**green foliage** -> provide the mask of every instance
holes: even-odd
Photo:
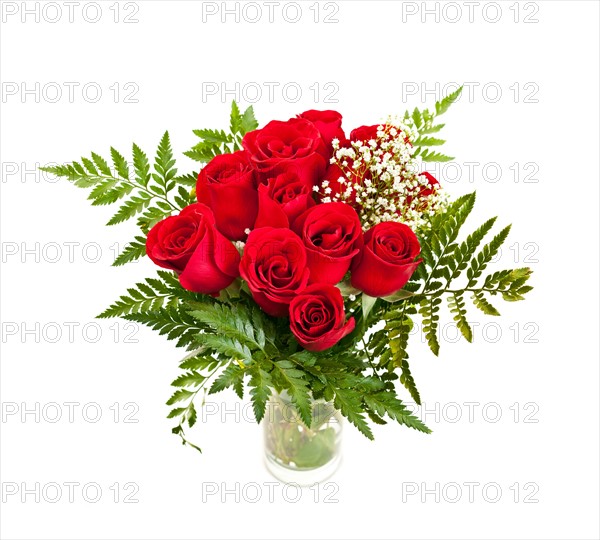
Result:
[[[98,316],[98,318],[109,318],[126,316],[131,314],[156,312],[163,308],[177,308],[182,302],[197,301],[202,302],[203,296],[183,289],[180,285],[177,278],[173,272],[159,270],[156,278],[148,278],[144,281],[127,290],[128,294],[124,295]]]
[[[418,137],[412,142],[415,149],[414,156],[420,156],[423,162],[445,162],[450,161],[454,158],[438,152],[430,150],[428,147],[443,145],[446,141],[429,135],[437,133],[443,128],[445,124],[436,124],[437,117],[441,116],[449,109],[450,105],[458,99],[462,91],[462,86],[441,100],[435,103],[435,111],[431,112],[427,109],[420,110],[416,108],[411,112],[407,111],[404,117],[405,121],[411,124],[418,131]]]
[[[209,394],[217,393],[230,387],[233,387],[241,400],[243,397],[243,384],[244,372],[236,362],[231,362],[214,381],[209,391]]]
[[[118,204],[118,208],[106,225],[115,225],[135,218],[144,236],[136,236],[114,263],[116,267],[136,260],[145,254],[145,236],[154,224],[191,203],[189,188],[191,184],[189,176],[176,177],[177,171],[168,132],[165,132],[159,144],[152,168],[145,152],[136,143],[132,144],[132,157],[133,171],[124,155],[114,148],[110,147],[111,165],[101,156],[92,151],[91,158],[86,158],[66,164],[40,168],[43,170],[65,178],[78,187],[90,190],[88,197],[93,207]]]
[[[141,236],[136,236],[133,241],[129,242],[122,252],[114,261],[112,266],[120,266],[130,262],[132,262],[142,257],[146,254],[146,239]]]
[[[509,226],[488,240],[497,218],[489,219],[461,240],[461,230],[475,205],[475,193],[462,196],[430,218],[428,225],[418,232],[422,262],[405,288],[385,298],[370,298],[344,283],[339,285],[345,297],[346,312],[354,317],[357,329],[332,348],[316,353],[303,350],[290,332],[288,319],[270,317],[260,310],[240,281],[217,298],[184,290],[174,272],[163,270],[130,288],[98,317],[120,317],[143,324],[192,352],[179,364],[179,374],[172,383],[174,391],[166,404],[171,408],[168,417],[179,422],[172,430],[184,444],[201,451],[186,438],[185,430],[195,425],[206,395],[232,389],[242,400],[246,384],[257,422],[263,420],[271,394],[287,392],[300,420],[315,431],[320,427],[315,417],[314,400],[332,401],[337,409],[369,439],[374,438],[370,423],[385,424],[390,420],[425,433],[431,431],[407,409],[398,394],[401,384],[417,405],[422,401],[409,365],[408,342],[416,322],[420,319],[428,345],[436,356],[440,351],[438,332],[444,296],[451,315],[463,337],[471,343],[473,336],[467,313],[468,300],[485,315],[500,315],[489,299],[497,296],[506,301],[521,301],[532,288],[528,283],[532,270],[524,268],[485,272],[509,234]],[[118,205],[108,224],[113,225],[135,218],[142,232],[128,243],[113,263],[116,267],[140,259],[146,252],[146,235],[153,224],[194,202],[197,172],[178,174],[169,135],[164,133],[152,162],[141,148],[133,144],[131,164],[115,148],[110,148],[110,163],[97,153],[66,165],[44,168],[88,190],[92,206]],[[204,164],[216,155],[240,149],[244,135],[258,126],[251,106],[242,113],[234,101],[230,113],[229,130],[200,129],[193,132],[201,139],[186,155]],[[435,135],[445,126],[436,121],[460,95],[461,88],[435,104],[434,111],[416,109],[404,117],[419,132],[413,143],[422,161],[445,161],[453,159],[436,151],[445,141]],[[326,461],[335,447],[335,432],[325,429],[300,450],[293,450],[293,462],[309,465]]]
[[[408,411],[404,405],[396,396],[394,392],[388,391],[363,395],[365,405],[375,412],[381,417],[385,415],[403,425],[425,433],[431,433],[431,430],[409,411]]]
[[[227,134],[224,130],[204,129],[198,129],[193,131],[195,135],[199,137],[200,141],[184,154],[194,160],[199,162],[206,163],[213,159],[216,155],[233,152],[241,149],[241,142],[245,134],[256,129],[258,124],[254,116],[253,106],[249,106],[242,114],[237,104],[233,100],[230,116],[230,130]]]
[[[187,314],[185,310],[175,307],[171,307],[166,309],[160,309],[156,311],[134,313],[122,316],[125,319],[143,324],[151,328],[159,333],[159,335],[165,335],[168,340],[176,340],[176,346],[191,349],[197,346],[196,342],[200,333],[204,328],[194,318]],[[207,338],[212,336],[207,334]]]
[[[374,439],[371,429],[365,419],[364,415],[363,396],[360,392],[348,387],[337,386],[331,390],[334,394],[334,404],[347,419],[353,424],[370,440]]]
[[[271,394],[272,380],[271,375],[258,366],[255,366],[252,370],[249,382],[249,386],[251,387],[250,393],[252,401],[254,413],[257,421],[260,422],[263,418],[265,414],[266,404]]]
[[[442,302],[441,298],[437,293],[436,295],[428,296],[422,299],[420,303],[419,313],[422,317],[423,325],[423,331],[427,340],[427,342],[432,352],[437,356],[439,352],[440,345],[438,339],[439,307]]]
[[[480,247],[496,222],[496,218],[488,219],[462,242],[456,240],[475,203],[475,192],[459,198],[431,219],[429,228],[420,232],[421,255],[423,260],[408,286],[405,300],[388,306],[384,314],[378,314],[386,319],[386,330],[390,337],[390,353],[381,357],[387,360],[393,356],[395,364],[402,368],[402,362],[406,357],[407,328],[403,310],[408,306],[418,303],[425,336],[430,349],[438,356],[439,352],[438,327],[440,306],[446,294],[451,315],[463,337],[469,342],[473,340],[472,330],[468,322],[465,297],[469,296],[476,308],[488,315],[499,315],[498,311],[485,296],[501,295],[505,301],[515,301],[524,299],[524,295],[532,289],[526,282],[532,274],[530,269],[501,270],[482,278],[484,272],[508,236],[510,226],[505,227],[488,243]],[[455,284],[464,274],[467,280],[466,284],[455,289]],[[410,378],[403,373],[403,382],[409,380],[409,390],[416,402],[415,392],[411,390]]]
[[[297,368],[295,364],[287,360],[281,360],[274,363],[275,368],[274,373],[277,382],[289,393],[292,403],[296,406],[301,418],[306,425],[310,428],[312,416],[308,383],[303,372]]]

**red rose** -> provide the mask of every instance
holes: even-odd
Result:
[[[339,112],[331,110],[322,111],[314,110],[309,110],[299,115],[299,117],[311,121],[319,131],[324,141],[331,151],[332,141],[335,138],[339,140],[341,146],[347,140],[341,125],[342,121],[342,117]]]
[[[377,125],[366,126],[362,126],[351,131],[350,136],[350,141],[362,141],[366,143],[370,140],[374,140],[377,141],[377,135],[378,127],[382,124],[375,124]]]
[[[196,188],[198,201],[207,205],[213,210],[218,228],[229,240],[242,240],[246,238],[245,230],[252,227],[255,221],[258,209],[258,199],[255,175],[247,153],[242,150],[231,154],[216,155],[200,172]]]
[[[290,321],[290,329],[302,347],[310,351],[318,352],[332,347],[344,337],[353,331],[355,327],[355,321],[352,316],[346,323],[343,298],[339,289],[331,285],[323,284],[315,284],[309,286],[293,299],[289,307]]]
[[[258,189],[259,199],[259,209],[257,219],[254,227],[258,228],[267,226],[288,228],[299,215],[315,204],[312,194],[312,185],[302,180],[294,172],[286,172],[268,179],[266,184],[261,184]]]
[[[428,185],[427,187],[423,186],[420,189],[418,195],[420,197],[426,197],[434,193],[435,187],[439,185],[439,183],[435,177],[428,172],[424,172],[419,175],[423,176],[427,179]]]
[[[352,159],[346,158],[348,164],[344,170],[354,172],[351,176],[347,177],[342,169],[336,164],[330,164],[324,176],[323,180],[327,180],[331,189],[331,193],[325,193],[323,188],[320,185],[319,197],[321,201],[328,197],[333,200],[334,195],[342,197],[348,186],[357,184],[362,185],[365,179],[373,179],[370,170],[363,166],[359,171],[352,170]],[[360,207],[356,204],[356,192],[353,188],[346,202],[356,207]],[[340,177],[346,181],[342,184],[339,182]]]
[[[360,220],[355,210],[348,204],[341,202],[334,202],[318,205],[308,210],[297,219],[292,226],[294,231],[300,236],[306,248],[308,264],[310,271],[310,283],[325,283],[334,285],[341,281],[349,268],[352,260],[359,252],[363,241],[363,237]]]
[[[368,141],[373,140],[378,141],[377,133],[380,125],[384,128],[384,133],[389,132],[386,128],[385,124],[375,124],[377,125],[366,126],[362,126],[353,130],[350,135],[350,140],[354,142],[355,141],[361,141],[364,143],[368,143]],[[404,141],[409,144],[410,143],[408,136],[405,136]],[[390,138],[389,134],[382,137],[384,138]]]
[[[364,246],[358,256],[354,259],[351,270],[351,285],[372,297],[388,296],[400,290],[408,281],[422,260],[414,261],[415,257],[420,253],[420,245],[415,234],[407,225],[394,222],[385,222],[374,226],[364,234]]]
[[[291,172],[297,174],[300,179],[312,185],[321,177],[324,172],[329,155],[325,144],[318,130],[313,123],[302,118],[294,118],[287,121],[271,121],[264,128],[247,133],[243,138],[242,145],[250,155],[253,165],[257,170],[262,180],[284,172]]]
[[[146,244],[147,255],[156,265],[178,272],[181,286],[192,291],[207,294],[215,294],[230,285],[239,274],[239,265],[240,257],[236,247],[216,229],[214,216],[210,208],[197,202],[185,208],[176,216],[170,216],[156,224],[149,232]]]
[[[289,229],[265,227],[252,230],[248,238],[240,264],[240,273],[247,282],[255,302],[267,313],[274,316],[285,316],[288,312],[288,306],[297,293],[306,287],[309,276],[309,270],[306,264],[306,251],[299,237]]]
[[[423,199],[433,194],[439,184],[439,182],[428,172],[424,172],[419,174],[427,179],[427,186],[420,185],[416,191],[406,197],[405,204],[407,207],[411,205],[414,197],[418,199]],[[418,210],[423,211],[427,209],[428,203],[427,201],[420,201],[417,207]],[[402,209],[398,209],[398,214],[402,215]]]

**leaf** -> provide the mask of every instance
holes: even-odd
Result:
[[[467,287],[469,288],[473,287],[487,266],[487,265],[496,255],[500,247],[506,239],[512,227],[509,225],[502,230],[499,234],[495,236],[489,244],[485,245],[475,258],[471,261],[470,268],[467,269],[467,276],[469,280]]]
[[[435,151],[430,151],[426,149],[419,154],[423,162],[447,162],[451,161],[455,158]]]
[[[125,158],[115,149],[111,146],[110,150],[113,163],[116,170],[119,176],[125,180],[129,180],[129,167],[127,162]]]
[[[172,405],[179,402],[187,400],[194,395],[194,392],[182,389],[176,391],[166,403],[166,405]]]
[[[377,392],[379,393],[365,395],[363,399],[366,405],[372,409],[380,416],[386,415],[400,424],[405,425],[416,430],[426,433],[431,433],[431,430],[409,411],[406,408],[402,402],[391,392]]]
[[[348,281],[340,281],[336,286],[340,291],[344,297],[347,297],[351,295],[358,296],[362,292],[358,289],[357,289],[351,285]]]
[[[374,439],[372,432],[363,415],[362,400],[361,394],[348,388],[331,388],[335,395],[334,404],[347,419],[359,429],[359,431],[369,439],[372,440]]]
[[[143,186],[147,185],[150,178],[150,166],[146,155],[134,142],[133,147],[133,159],[134,169],[138,183]]]
[[[263,349],[265,344],[265,333],[262,322],[262,317],[257,312],[251,313],[249,309],[240,304],[231,307],[223,304],[218,304],[205,304],[201,306],[196,310],[190,312],[191,316],[209,326],[215,333],[224,335],[244,344],[251,350]]]
[[[206,377],[197,372],[193,371],[189,371],[180,375],[179,377],[172,382],[172,386],[179,387],[192,387],[197,386],[201,384],[205,381]]]
[[[378,298],[371,297],[363,293],[362,296],[362,308],[363,316],[364,320],[367,320],[369,315],[375,304]]]
[[[197,420],[197,413],[194,405],[192,401],[189,406],[188,410],[187,415],[188,426],[191,428],[194,426]],[[199,450],[199,449],[200,448],[196,447],[195,448]]]
[[[444,140],[431,137],[427,137],[421,136],[414,142],[414,146],[438,146],[443,145],[446,141]]]
[[[432,296],[421,300],[419,312],[423,318],[423,331],[427,340],[427,342],[432,352],[437,356],[439,355],[439,343],[437,334],[439,319],[439,306],[442,300],[439,296]]]
[[[421,399],[413,377],[411,373],[408,361],[404,358],[401,362],[400,366],[402,373],[400,377],[400,381],[405,387],[409,392],[414,401],[419,405],[421,404]]]
[[[462,92],[463,86],[461,86],[455,91],[451,93],[444,98],[440,101],[435,103],[436,116],[439,116],[445,113],[454,102],[458,99]]]
[[[197,322],[181,309],[175,308],[161,309],[156,311],[132,313],[121,317],[128,320],[137,322],[148,326],[154,330],[158,331],[159,335],[165,335],[168,340],[176,340],[176,347],[182,347],[193,348],[195,342],[198,338],[202,329]]]
[[[244,372],[235,362],[231,362],[214,381],[208,393],[213,394],[217,393],[227,388],[241,384],[243,385]]]
[[[246,345],[235,339],[221,335],[199,333],[195,335],[195,341],[209,348],[230,358],[242,360],[247,364],[251,364],[253,360],[251,351]]]
[[[467,320],[465,304],[462,293],[453,292],[451,296],[448,297],[448,301],[451,313],[453,314],[453,318],[457,325],[457,327],[466,340],[471,343],[473,339],[472,330]]]
[[[383,300],[389,303],[394,303],[415,296],[415,293],[407,290],[402,289],[393,294],[388,296],[382,297],[382,301]]]
[[[250,393],[254,412],[257,422],[260,423],[265,414],[267,402],[271,394],[271,388],[272,382],[270,374],[262,369],[258,366],[254,366],[252,370],[249,382],[249,386],[251,387]]]
[[[176,175],[178,169],[174,168],[175,164],[168,131],[165,132],[159,144],[154,164],[154,169],[156,173],[152,174],[152,178],[164,189],[165,196],[169,190],[170,192],[169,183]]]
[[[396,311],[392,311],[385,314],[385,327],[383,331],[387,334],[387,347],[389,347],[390,357],[394,366],[401,369],[400,381],[409,392],[414,401],[419,405],[421,402],[421,398],[409,368],[407,347],[410,334],[413,327],[413,323],[410,317],[410,313],[415,312],[414,308],[403,305]],[[387,354],[383,353],[383,359],[387,358]]]
[[[119,317],[137,313],[157,312],[165,306],[177,306],[183,301],[192,301],[201,302],[202,296],[183,289],[172,272],[164,271],[159,271],[156,278],[148,278],[143,282],[138,283],[132,288],[128,289],[128,294],[124,295],[98,316],[98,318],[106,318]],[[195,326],[200,327],[193,318],[186,314],[188,320],[194,321]]]
[[[481,292],[475,292],[471,297],[474,305],[480,310],[487,315],[496,316],[500,316],[499,311],[484,298],[484,293],[480,291]]]
[[[118,256],[112,264],[114,266],[120,266],[134,261],[146,255],[146,239],[141,236],[136,236],[134,240],[130,242]]]
[[[279,380],[290,395],[292,403],[296,406],[301,418],[307,427],[311,427],[312,415],[308,385],[308,383],[304,378],[304,373],[293,366],[295,365],[288,361],[278,361],[273,363],[277,371]]]

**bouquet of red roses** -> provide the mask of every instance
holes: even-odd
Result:
[[[194,400],[200,392],[216,393],[230,387],[242,398],[247,382],[257,421],[263,419],[270,394],[285,392],[304,426],[315,425],[315,399],[328,402],[369,438],[373,436],[366,419],[385,424],[385,417],[427,433],[429,429],[405,407],[397,392],[402,384],[417,404],[421,401],[407,362],[407,345],[414,319],[419,317],[430,348],[437,356],[439,311],[444,296],[460,333],[470,342],[473,336],[466,314],[466,297],[486,315],[500,315],[488,298],[495,295],[509,301],[521,300],[531,287],[525,284],[531,272],[526,268],[483,273],[510,232],[507,226],[486,244],[482,241],[496,221],[491,218],[461,241],[459,231],[474,205],[475,193],[452,200],[432,175],[421,171],[423,162],[453,159],[431,149],[445,142],[433,136],[444,126],[435,122],[458,96],[460,90],[435,104],[435,110],[418,110],[345,133],[339,112],[310,110],[286,121],[273,120],[259,130],[251,107],[242,113],[233,102],[229,131],[206,129],[194,131],[201,140],[184,155],[204,164],[200,171],[178,176],[168,133],[162,138],[152,168],[145,152],[133,144],[133,170],[119,151],[111,148],[112,168],[99,154],[47,170],[66,177],[80,187],[89,188],[92,205],[121,204],[109,226],[136,217],[141,232],[115,261],[116,267],[146,255],[163,270],[132,288],[99,317],[120,317],[146,324],[191,351],[180,365],[183,373],[172,383],[177,389],[167,404],[174,406],[169,416],[180,421],[173,430],[188,445],[183,425],[194,426],[197,416]]]

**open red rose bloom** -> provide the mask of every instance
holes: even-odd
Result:
[[[373,297],[387,297],[402,289],[419,266],[420,245],[415,233],[421,217],[418,211],[435,206],[439,184],[431,174],[408,173],[405,149],[411,145],[408,133],[400,125],[384,124],[357,127],[347,138],[342,128],[342,118],[339,112],[310,110],[286,121],[271,121],[265,127],[246,133],[241,142],[242,150],[216,156],[203,167],[198,176],[196,191],[198,202],[156,224],[147,237],[147,254],[158,266],[176,271],[182,286],[190,291],[217,296],[229,286],[250,295],[262,310],[272,317],[288,317],[291,331],[300,345],[311,351],[322,351],[333,346],[355,329],[355,319],[346,314],[360,293]]]

